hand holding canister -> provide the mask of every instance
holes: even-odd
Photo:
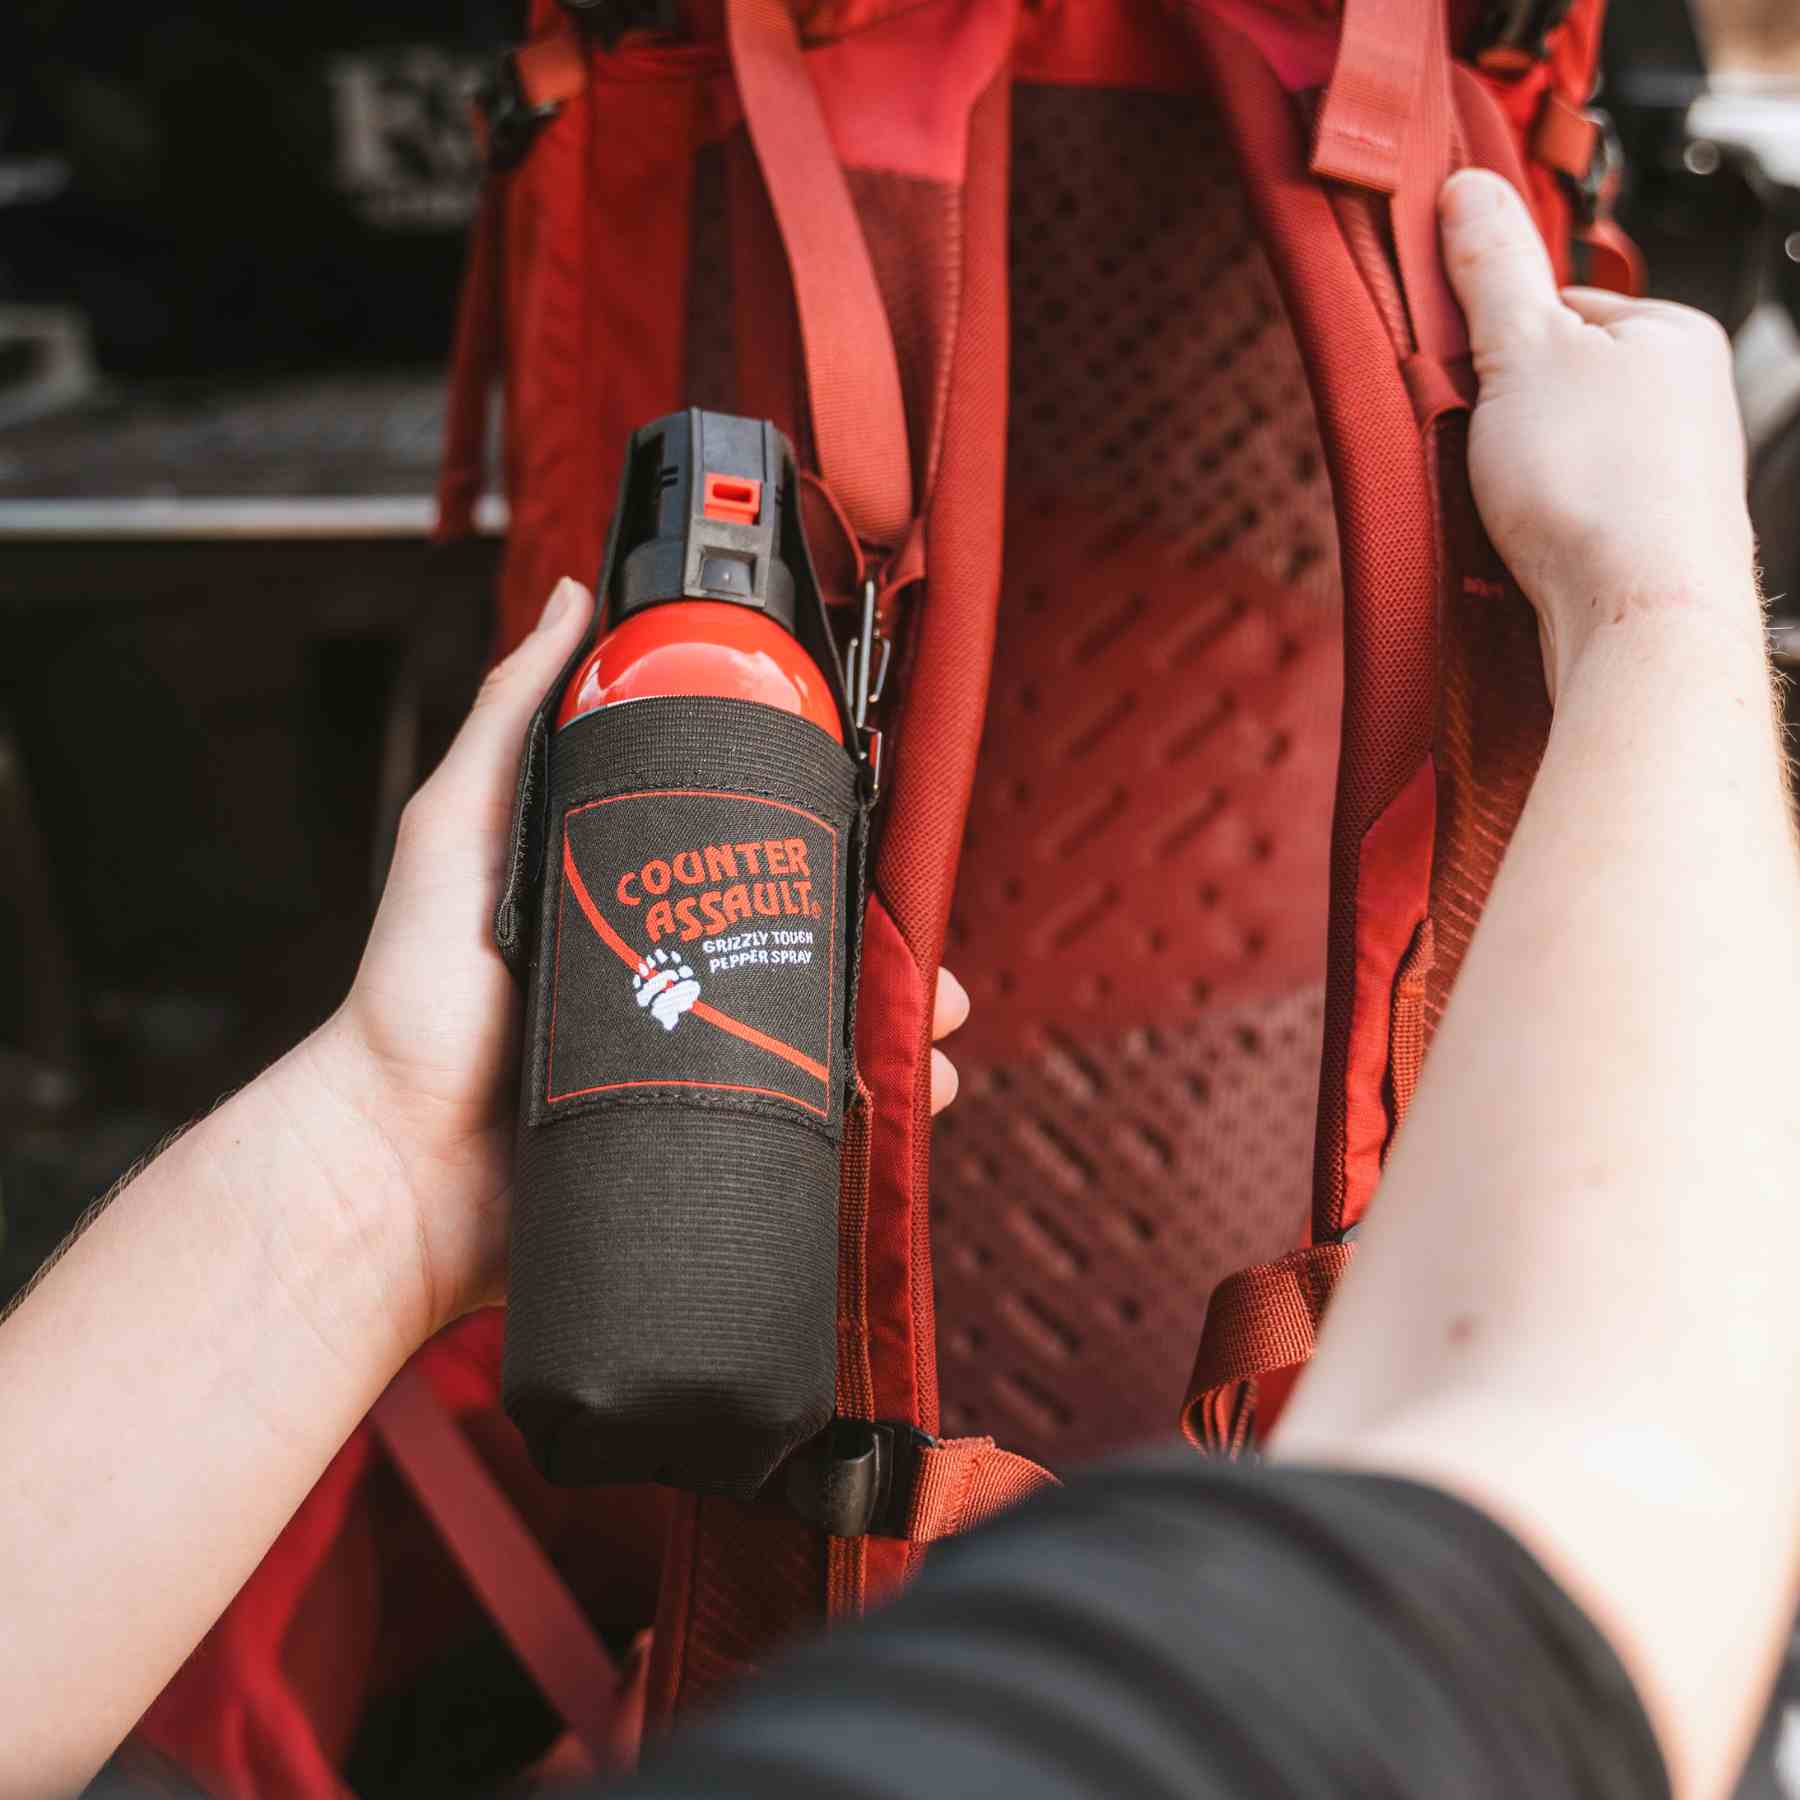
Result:
[[[659,420],[634,436],[600,592],[611,628],[578,658],[536,720],[521,788],[521,860],[536,867],[504,1381],[505,1403],[546,1475],[568,1484],[644,1480],[747,1496],[830,1418],[834,1394],[839,1142],[850,1071],[852,947],[860,920],[863,786],[846,738],[842,691],[800,523],[791,450],[770,425],[695,411]]]

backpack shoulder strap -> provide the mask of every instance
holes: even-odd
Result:
[[[1245,185],[1306,362],[1336,500],[1344,583],[1344,707],[1333,834],[1325,1016],[1310,1245],[1224,1282],[1212,1301],[1182,1421],[1204,1449],[1235,1450],[1246,1440],[1260,1382],[1266,1426],[1278,1390],[1265,1378],[1305,1361],[1333,1284],[1349,1260],[1340,1240],[1367,1207],[1389,1132],[1390,999],[1414,927],[1428,910],[1437,812],[1431,760],[1440,698],[1437,623],[1443,575],[1438,427],[1467,403],[1464,329],[1438,258],[1434,205],[1443,176],[1465,153],[1454,119],[1444,0],[1347,0],[1335,65],[1309,151],[1290,96],[1250,35],[1212,15],[1194,21],[1239,152]]]

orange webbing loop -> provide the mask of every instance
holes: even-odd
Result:
[[[1182,1415],[1183,1431],[1194,1446],[1213,1453],[1236,1449],[1244,1436],[1237,1400],[1244,1384],[1308,1361],[1326,1305],[1354,1250],[1348,1243],[1329,1243],[1302,1247],[1271,1262],[1253,1266],[1221,1281],[1211,1297]]]
[[[990,1436],[945,1440],[919,1451],[913,1495],[903,1536],[912,1543],[929,1543],[962,1532],[1045,1488],[1060,1485],[1054,1475],[1027,1458],[998,1448]]]
[[[370,1414],[374,1428],[482,1604],[549,1703],[556,1709],[590,1760],[584,1773],[625,1766],[635,1746],[620,1743],[622,1721],[614,1718],[621,1674],[546,1554],[443,1407],[423,1374],[407,1367],[392,1382]]]
[[[787,253],[797,302],[818,467],[862,541],[891,548],[899,544],[915,514],[908,437],[894,340],[870,256],[790,12],[782,0],[727,0],[727,37],[746,122]]]
[[[1601,124],[1595,117],[1564,99],[1553,89],[1546,89],[1529,133],[1528,146],[1531,156],[1576,183],[1584,182],[1592,169],[1601,138]]]

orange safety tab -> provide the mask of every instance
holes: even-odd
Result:
[[[761,511],[762,480],[709,471],[705,474],[702,500],[703,514],[706,518],[723,522],[755,524]]]

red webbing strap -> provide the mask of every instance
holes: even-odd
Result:
[[[1023,1456],[1000,1449],[990,1436],[943,1440],[919,1453],[905,1536],[910,1542],[929,1543],[961,1532],[1045,1488],[1060,1485],[1054,1475]]]
[[[1462,156],[1454,106],[1445,0],[1345,0],[1334,71],[1319,109],[1310,164],[1312,174],[1387,196],[1394,257],[1412,345],[1400,338],[1401,367],[1421,430],[1463,401],[1453,371],[1468,350],[1465,325],[1442,264],[1437,225],[1438,190]],[[1202,1449],[1231,1452],[1242,1446],[1253,1423],[1257,1384],[1265,1382],[1275,1398],[1282,1385],[1269,1379],[1309,1360],[1326,1302],[1351,1252],[1337,1241],[1322,1241],[1230,1277],[1212,1295],[1183,1413],[1183,1430]],[[1408,792],[1424,802],[1407,810],[1405,844],[1395,847],[1393,876],[1364,904],[1354,881],[1354,996],[1363,1003],[1347,1020],[1343,1070],[1326,1076],[1343,1082],[1343,1141],[1336,1183],[1322,1177],[1315,1199],[1315,1234],[1322,1239],[1360,1212],[1363,1195],[1350,1192],[1351,1174],[1377,1174],[1387,1119],[1378,1088],[1387,1060],[1392,975],[1428,902],[1435,796],[1415,782]],[[1392,717],[1394,694],[1376,695],[1355,679],[1354,657],[1347,678],[1344,735],[1348,747],[1377,704]],[[1347,626],[1353,648],[1370,621],[1352,618]],[[1367,1141],[1373,1157],[1353,1160],[1350,1146]],[[1410,722],[1428,745],[1428,714]],[[1346,600],[1366,609],[1373,593],[1359,592]],[[1334,908],[1345,904],[1341,883],[1334,878]],[[1414,679],[1411,691],[1423,701],[1434,697]],[[1340,1153],[1327,1141],[1321,1155]]]
[[[1337,59],[1318,117],[1310,168],[1316,176],[1348,182],[1389,196],[1395,255],[1418,349],[1445,361],[1466,351],[1466,331],[1441,267],[1436,214],[1437,192],[1456,164],[1446,0],[1346,0]]]
[[[442,1537],[476,1595],[535,1682],[592,1759],[590,1774],[615,1765],[613,1714],[620,1672],[546,1555],[420,1373],[408,1367],[399,1374],[372,1410],[372,1423],[406,1482]]]
[[[1399,187],[1413,108],[1419,93],[1428,44],[1416,0],[1344,0],[1339,48],[1332,77],[1317,118],[1312,164],[1314,174],[1391,194]],[[1424,10],[1436,14],[1440,32],[1442,8],[1437,0],[1424,0]]]
[[[727,0],[726,23],[732,61],[749,132],[788,254],[801,329],[815,450],[820,470],[864,542],[891,548],[899,545],[914,515],[911,464],[898,364],[890,323],[847,183],[806,64],[795,24],[784,0]]]
[[[470,534],[486,477],[486,452],[492,387],[501,370],[503,294],[502,269],[506,176],[491,172],[482,184],[460,295],[450,362],[444,443],[437,489],[436,542],[449,542]],[[557,105],[580,92],[587,78],[586,54],[579,36],[572,26],[520,47],[513,56],[523,94],[533,108]],[[486,131],[480,107],[472,109],[478,136]]]
[[[435,540],[441,543],[466,537],[474,528],[474,512],[486,480],[485,456],[492,386],[499,373],[502,338],[502,296],[503,178],[489,176],[482,185],[458,306],[449,371],[444,443],[437,486]]]
[[[1350,1244],[1330,1243],[1302,1247],[1276,1260],[1246,1269],[1221,1281],[1211,1298],[1182,1416],[1183,1431],[1196,1448],[1221,1453],[1239,1446],[1237,1397],[1242,1386],[1310,1359],[1326,1305],[1354,1251]]]

